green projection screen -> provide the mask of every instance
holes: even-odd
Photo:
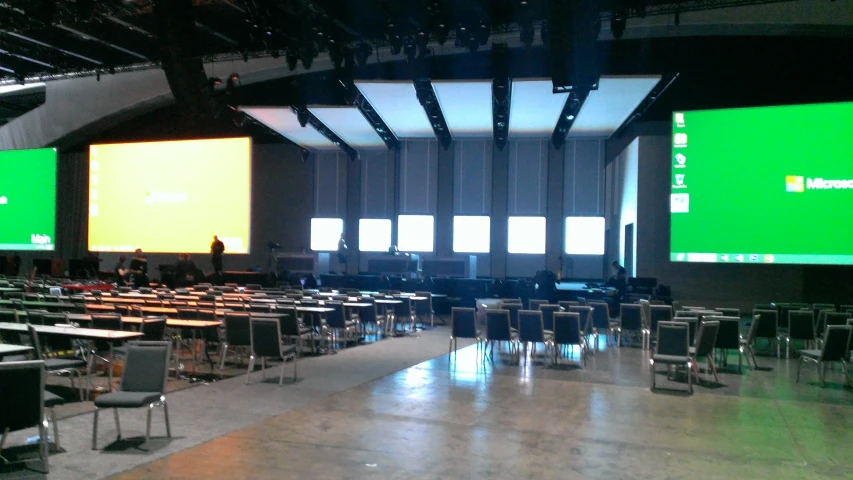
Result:
[[[775,263],[798,264],[853,264],[853,102],[719,110],[675,112],[673,118],[671,209],[671,261],[682,262]]]
[[[0,250],[32,251],[37,250],[51,251],[55,249],[55,222],[57,154],[55,149],[47,149],[0,151]]]

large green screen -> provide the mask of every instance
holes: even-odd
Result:
[[[0,250],[54,250],[55,246],[56,157],[56,151],[51,149],[0,151]]]
[[[671,212],[671,260],[695,262],[830,264],[853,264],[853,103],[822,104],[702,111],[674,112],[673,119]]]

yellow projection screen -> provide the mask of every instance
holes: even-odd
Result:
[[[151,253],[208,253],[213,235],[218,235],[225,245],[225,253],[249,253],[250,208],[251,138],[230,138],[220,139],[97,145],[90,145],[88,245],[91,252],[130,252],[138,248]]]

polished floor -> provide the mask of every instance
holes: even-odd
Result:
[[[649,391],[648,352],[629,348],[601,350],[583,370],[567,365],[546,366],[540,355],[514,366],[507,353],[482,361],[473,345],[454,354],[444,355],[379,379],[371,381],[113,477],[117,479],[266,478],[417,479],[504,478],[566,479],[583,478],[680,479],[850,478],[853,467],[853,393],[844,387],[840,372],[830,372],[827,389],[818,387],[814,367],[803,371],[802,383],[794,384],[796,360],[758,358],[763,370],[721,374],[719,382],[704,381],[693,396]],[[681,382],[668,382],[662,374],[660,387],[684,388]]]

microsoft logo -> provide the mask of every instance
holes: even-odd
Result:
[[[786,176],[786,192],[804,192],[804,176]]]
[[[803,192],[806,190],[820,190],[853,189],[853,179],[849,180],[829,180],[821,178],[809,178],[804,180],[804,176],[786,176],[786,192]]]

